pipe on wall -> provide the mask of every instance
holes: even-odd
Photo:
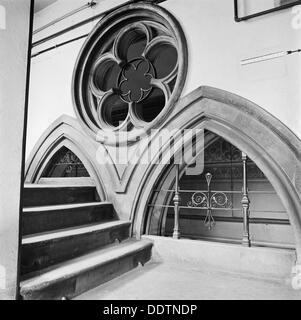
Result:
[[[53,20],[49,23],[35,30],[34,31],[33,33],[34,35],[44,30],[61,21],[75,14],[88,8],[91,8],[97,4],[95,1],[91,1],[84,5],[71,11],[60,17]]]
[[[97,19],[101,18],[105,15],[125,5],[130,3],[141,2],[141,1],[141,0],[130,0],[121,5],[119,5],[113,8],[100,13],[96,15],[79,22],[71,26],[61,30],[51,35],[41,39],[37,41],[32,44],[32,48],[33,48],[42,44],[58,37],[66,33],[78,28],[91,22]],[[75,41],[77,39],[75,38],[73,40],[65,41],[65,42],[58,45],[56,45],[48,49],[42,50],[45,52],[49,51],[58,47],[71,42]],[[144,0],[146,1],[142,1],[142,2],[148,2],[157,4],[168,0]],[[44,52],[41,51],[36,54],[35,54],[31,57],[34,57]],[[95,5],[97,4],[96,2]]]

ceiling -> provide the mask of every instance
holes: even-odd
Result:
[[[35,7],[34,11],[35,13],[45,8],[53,3],[57,1],[58,0],[35,0]]]

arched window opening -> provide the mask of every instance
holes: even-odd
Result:
[[[41,178],[73,178],[88,177],[90,176],[88,172],[84,166],[81,160],[70,150],[66,147],[62,147],[54,154],[42,173]]]
[[[243,235],[243,214],[242,203],[243,195],[242,191],[243,185],[243,163],[242,152],[226,140],[210,132],[211,138],[209,143],[205,144],[204,155],[205,164],[203,173],[199,175],[187,175],[186,170],[182,170],[179,182],[180,202],[179,221],[182,238],[231,243],[242,243]],[[247,157],[247,178],[249,205],[249,229],[251,245],[256,246],[287,248],[294,248],[295,244],[293,233],[287,213],[278,195],[269,180],[253,161]],[[159,181],[153,192],[148,208],[148,220],[147,233],[165,236],[172,236],[174,229],[175,170],[171,169],[164,177],[165,181]]]

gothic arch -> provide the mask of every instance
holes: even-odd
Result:
[[[80,126],[74,118],[64,115],[63,115],[54,122],[44,133],[34,147],[26,163],[25,174],[25,183],[38,183],[46,165],[47,165],[54,154],[63,147],[65,147],[72,151],[82,161],[90,176],[94,182],[100,198],[103,201],[107,200],[107,193],[104,186],[100,172],[95,160],[96,151],[96,147],[88,136],[83,133]]]
[[[294,232],[298,262],[301,263],[301,141],[283,123],[255,104],[241,97],[225,91],[209,87],[200,87],[180,101],[175,108],[171,116],[164,124],[164,128],[171,129],[184,129],[193,128],[206,129],[224,138],[244,152],[256,163],[272,184],[287,211]],[[146,219],[146,207],[153,189],[167,167],[155,165],[148,165],[142,180],[140,175],[139,185],[132,208],[133,231],[138,237],[142,235]],[[164,148],[154,157],[164,156]]]

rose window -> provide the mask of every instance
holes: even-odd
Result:
[[[180,96],[185,81],[187,61],[186,46],[185,39],[177,23],[171,15],[163,9],[153,5],[136,4],[120,8],[101,20],[87,40],[79,56],[74,74],[73,83],[74,87],[73,92],[76,112],[82,123],[91,131],[99,136],[102,132],[115,134],[119,130],[130,132],[134,138],[143,130],[158,126],[167,116]]]

